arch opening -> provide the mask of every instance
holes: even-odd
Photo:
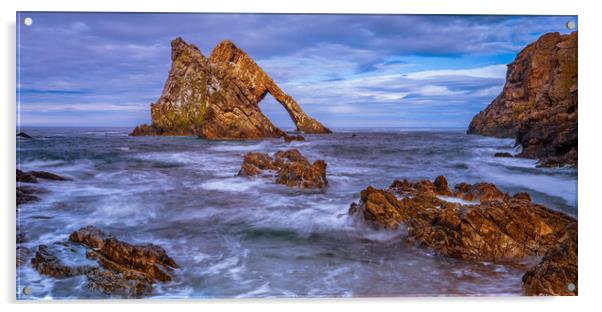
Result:
[[[267,91],[265,95],[258,105],[262,113],[267,116],[270,121],[277,127],[284,131],[292,131],[296,130],[296,126],[292,120],[289,114],[285,108]]]

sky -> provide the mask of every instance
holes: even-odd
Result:
[[[506,65],[512,61],[520,50],[543,34],[550,32],[568,33],[567,20],[577,22],[576,16],[463,16],[441,15],[351,15],[209,14],[85,13],[23,13],[17,13],[17,87],[18,123],[22,126],[133,126],[150,122],[150,104],[159,98],[170,67],[170,42],[178,36],[195,45],[206,55],[222,40],[229,39],[251,56],[283,90],[294,98],[310,116],[333,128],[360,127],[466,127],[473,116],[488,105],[501,91],[505,81]],[[260,104],[260,109],[278,126],[291,129],[293,125],[284,109],[269,95]],[[26,27],[22,21],[29,16],[33,23]]]

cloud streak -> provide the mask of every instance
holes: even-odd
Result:
[[[506,66],[523,47],[544,33],[555,31],[564,32],[564,22],[577,17],[557,16],[439,16],[417,15],[300,15],[240,14],[22,13],[19,20],[26,16],[32,17],[35,23],[30,27],[18,27],[18,74],[20,122],[24,125],[81,125],[130,126],[149,121],[149,104],[159,97],[170,66],[170,41],[178,35],[198,46],[206,56],[219,41],[229,38],[245,51],[314,117],[333,127],[366,126],[465,126],[473,115],[488,104],[503,87]],[[269,98],[261,103],[261,109],[279,125],[292,126],[286,113]]]

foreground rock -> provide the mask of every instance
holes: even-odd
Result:
[[[434,181],[424,180],[413,183],[406,180],[393,182],[389,189],[376,189],[371,186],[361,192],[359,202],[351,205],[349,213],[372,226],[384,229],[396,229],[402,224],[407,227],[409,239],[444,256],[469,260],[482,260],[493,261],[517,259],[528,256],[540,256],[546,254],[539,270],[526,279],[529,285],[534,285],[555,283],[559,285],[569,280],[576,285],[577,281],[571,274],[573,267],[576,273],[576,252],[565,251],[571,246],[562,245],[573,241],[576,247],[576,235],[574,241],[566,239],[568,229],[576,227],[577,221],[570,217],[531,202],[529,195],[525,193],[519,193],[512,196],[501,191],[494,184],[484,183],[469,184],[461,183],[450,189],[445,178],[441,176]],[[551,293],[547,291],[552,287],[529,286],[537,291],[526,291],[527,294]],[[560,265],[553,259],[564,258],[564,263]],[[549,267],[563,273],[550,273]],[[561,250],[554,254],[555,249]]]
[[[245,155],[243,163],[237,176],[252,176],[268,174],[275,174],[277,183],[286,185],[290,187],[298,187],[303,190],[304,189],[323,188],[327,186],[326,170],[327,164],[322,160],[317,160],[312,164],[296,149],[276,152],[272,157],[265,153],[252,152]]]
[[[559,238],[559,242],[554,246],[548,250],[539,264],[527,272],[523,277],[523,288],[526,295],[545,295],[566,296],[578,294],[577,284],[578,278],[578,261],[577,257],[578,251],[578,232],[576,226],[571,226],[565,232],[563,236]]]
[[[576,165],[578,153],[577,134],[578,113],[577,62],[577,31],[568,35],[553,33],[546,34],[522,50],[508,67],[505,86],[502,92],[489,106],[474,117],[469,126],[467,133],[499,137],[516,138],[516,144],[523,146],[519,157],[538,158],[542,166]]]
[[[164,249],[158,246],[150,244],[144,245],[133,245],[119,240],[92,226],[88,226],[72,233],[69,238],[69,242],[81,245],[86,248],[86,258],[97,261],[98,266],[82,265],[78,266],[68,265],[51,252],[48,246],[40,245],[32,261],[33,267],[42,274],[58,278],[63,278],[86,274],[89,288],[108,294],[126,297],[137,297],[148,295],[152,292],[152,283],[163,282],[173,280],[172,271],[179,267],[173,259],[168,256]]]
[[[253,139],[284,136],[284,132],[272,124],[259,108],[260,101],[269,93],[286,109],[298,130],[307,133],[330,133],[331,131],[316,120],[306,115],[294,99],[282,91],[278,85],[244,52],[227,40],[221,42],[213,50],[207,59],[197,47],[186,43],[180,37],[172,41],[172,65],[160,99],[151,105],[151,125],[142,125],[133,130],[130,135],[196,135],[208,139]]]

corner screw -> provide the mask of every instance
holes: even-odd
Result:
[[[570,292],[574,292],[576,289],[576,288],[575,284],[571,283],[567,284],[567,290],[572,291]]]

